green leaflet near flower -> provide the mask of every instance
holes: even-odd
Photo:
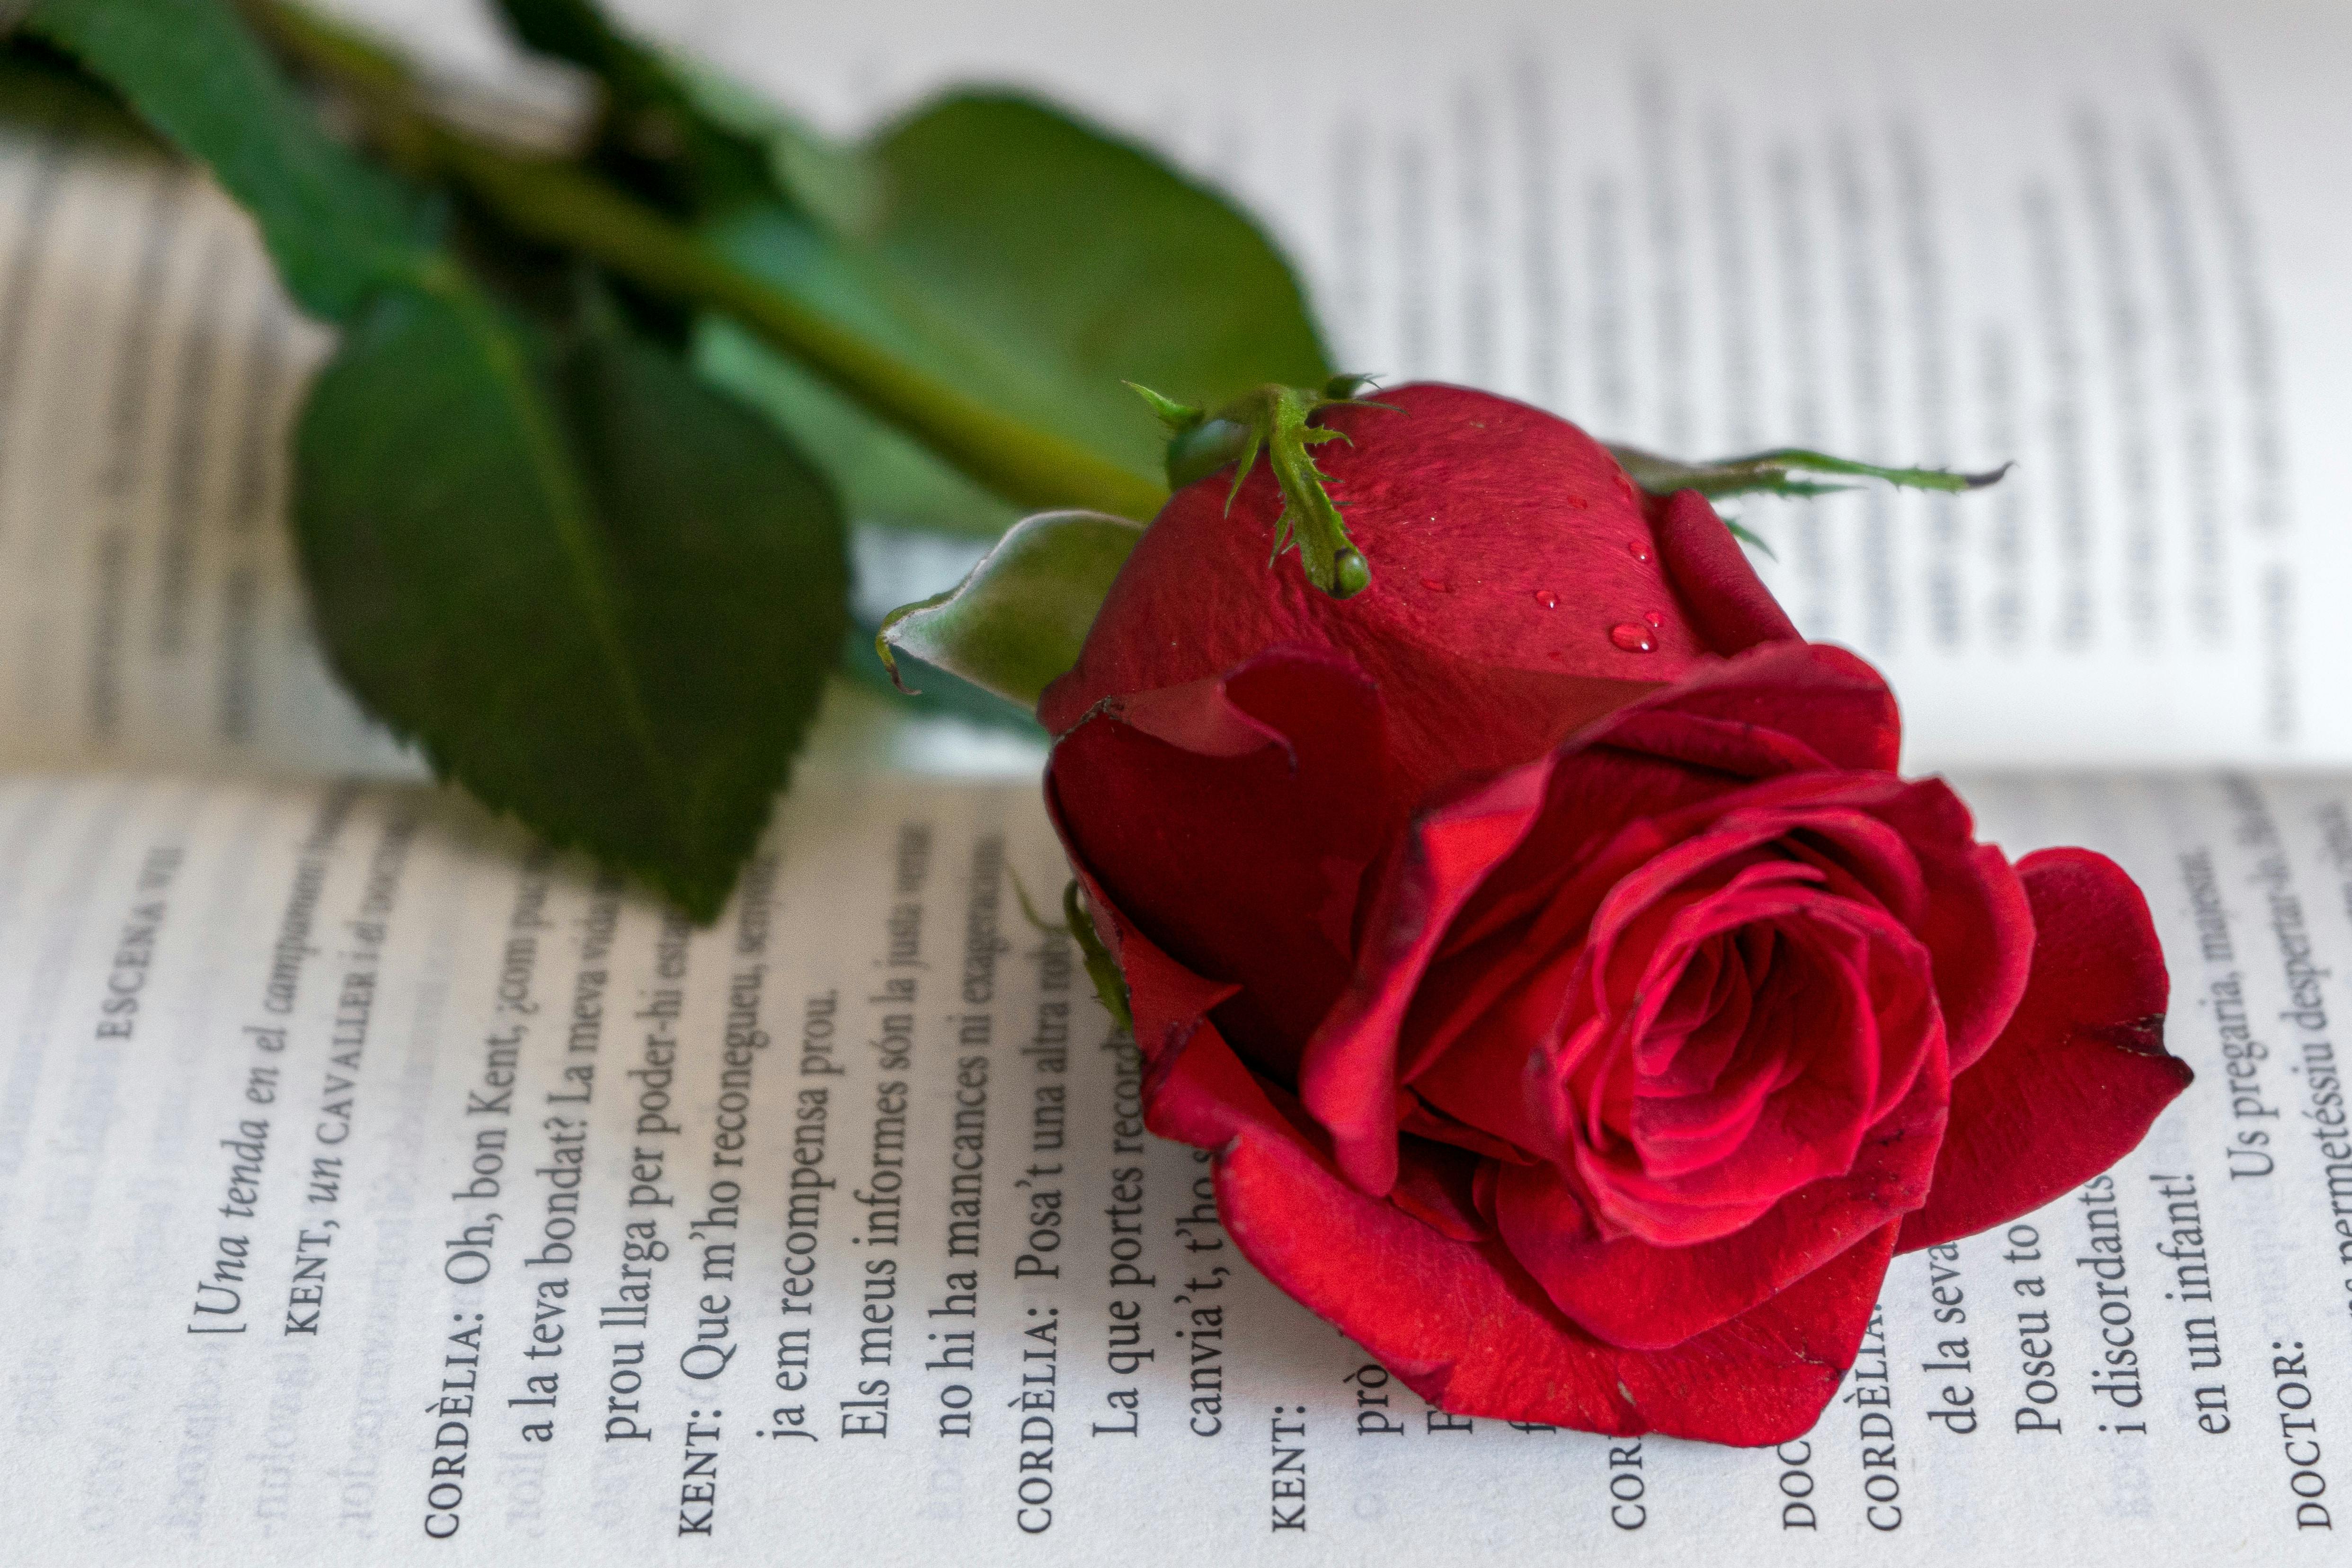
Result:
[[[876,653],[901,690],[914,690],[902,677],[898,658],[907,656],[940,670],[1026,710],[1033,708],[1048,683],[1075,663],[1103,599],[1143,531],[1141,525],[1099,513],[1072,511],[1034,515],[1017,523],[956,587],[925,601],[901,607],[886,617],[875,639]]]
[[[1715,499],[1752,493],[1806,498],[1856,487],[1833,478],[1874,479],[1899,487],[1949,494],[1981,488],[1999,482],[2013,465],[1975,473],[1920,466],[1900,467],[1883,466],[1798,448],[1780,448],[1737,457],[1687,463],[1621,444],[1611,444],[1608,450],[1639,486],[1656,496],[1690,488]],[[1808,475],[1834,476],[1831,479],[1806,478]]]

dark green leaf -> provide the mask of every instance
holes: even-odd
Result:
[[[740,253],[761,259],[768,275],[808,287],[843,320],[907,353],[922,348],[904,312],[873,297],[873,273],[830,236],[869,222],[875,208],[874,172],[862,150],[832,144],[728,79],[664,54],[616,26],[588,0],[499,0],[500,8],[521,43],[597,73],[609,100],[596,156],[608,172],[673,213],[737,235]],[[994,538],[1020,513],[793,361],[774,353],[731,320],[705,318],[695,340],[697,364],[715,381],[761,406],[790,411],[793,434],[841,481],[850,512],[862,520]],[[852,667],[880,674],[870,653]]]
[[[877,643],[887,664],[902,653],[1024,707],[1034,707],[1048,682],[1075,664],[1087,632],[1115,577],[1142,533],[1139,524],[1097,513],[1059,512],[1033,516],[1015,525],[956,589],[899,610],[885,621]]]
[[[243,25],[220,0],[39,0],[25,20],[26,28],[67,50],[121,92],[147,121],[181,149],[210,166],[221,184],[257,219],[286,287],[308,311],[331,320],[348,320],[374,289],[395,278],[413,277],[430,264],[411,204],[403,189],[330,140]]]
[[[645,875],[700,917],[715,914],[763,825],[844,632],[846,570],[839,517],[830,491],[762,419],[700,383],[667,357],[608,328],[555,342],[467,291],[387,290],[361,314],[314,388],[299,429],[296,527],[320,629],[340,673],[377,715],[423,745],[439,769],[560,843],[577,843]]]
[[[834,229],[858,228],[873,210],[876,193],[861,152],[837,146],[731,80],[632,37],[589,0],[497,0],[500,10],[521,44],[593,72],[604,82],[608,104],[597,155],[648,178],[630,182],[676,214],[711,220],[747,202],[781,201],[785,207],[811,212]]]
[[[836,142],[789,112],[729,78],[688,60],[671,60],[671,71],[688,102],[717,126],[756,141],[763,148],[774,186],[790,206],[810,214],[823,226],[837,234],[860,234],[869,230],[881,208],[880,174],[859,144]]]
[[[872,148],[888,198],[870,244],[933,308],[961,322],[999,358],[1005,392],[1034,402],[1034,416],[1150,474],[1159,472],[1165,443],[1157,424],[1121,383],[1139,380],[1188,402],[1214,407],[1257,383],[1321,384],[1331,371],[1296,278],[1261,228],[1218,193],[1186,178],[1143,149],[1028,99],[979,94],[946,99],[882,133]]]

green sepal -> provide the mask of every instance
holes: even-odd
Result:
[[[1081,950],[1086,968],[1099,998],[1120,1029],[1131,1034],[1134,1027],[1129,988],[1118,962],[1100,939],[1083,904],[1078,883],[1074,880],[1065,888],[1064,909],[1068,929]]]
[[[1137,393],[1152,412],[1172,434],[1180,435],[1190,432],[1202,423],[1203,416],[1202,410],[1175,401],[1145,385],[1130,381],[1122,383]]]
[[[2012,465],[1977,473],[1923,467],[1896,468],[1868,464],[1804,449],[1782,448],[1741,456],[1690,463],[1629,446],[1611,445],[1609,451],[1637,486],[1654,495],[1663,496],[1691,488],[1711,498],[1759,493],[1788,497],[1817,496],[1857,487],[1806,476],[1879,480],[1897,486],[1945,493],[1958,493],[1989,486],[2000,479]]]
[[[1074,879],[1066,884],[1063,900],[1065,924],[1057,925],[1045,921],[1036,911],[1017,872],[1011,874],[1018,903],[1027,922],[1039,932],[1072,936],[1079,946],[1087,970],[1099,998],[1119,1028],[1132,1034],[1133,1026],[1129,991],[1118,963],[1100,940],[1084,906],[1079,883]]]
[[[904,653],[1025,708],[1034,708],[1047,684],[1076,663],[1099,606],[1144,529],[1128,519],[1083,510],[1034,515],[1015,524],[955,589],[894,611],[881,622],[875,649],[894,680],[900,680],[898,656]]]
[[[1269,567],[1287,549],[1297,548],[1307,580],[1332,598],[1349,598],[1370,585],[1370,564],[1348,535],[1343,517],[1327,490],[1328,477],[1313,462],[1309,447],[1346,436],[1311,422],[1328,408],[1346,407],[1395,408],[1353,395],[1369,382],[1363,376],[1334,375],[1319,389],[1266,383],[1209,413],[1164,396],[1140,384],[1129,382],[1170,431],[1166,462],[1171,489],[1180,489],[1231,464],[1234,470],[1225,504],[1229,511],[1263,451],[1268,459],[1286,505],[1276,521]]]

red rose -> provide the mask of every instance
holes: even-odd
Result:
[[[1221,1215],[1258,1267],[1445,1409],[1585,1428],[1769,1445],[1809,1430],[1852,1361],[1892,1252],[1948,1240],[2033,1209],[2114,1162],[2189,1079],[2159,1043],[2168,982],[2144,900],[2110,861],[2074,849],[2008,864],[1943,783],[1896,778],[1897,714],[1883,682],[1854,656],[1799,640],[1710,508],[1694,494],[1648,507],[1580,431],[1521,405],[1452,388],[1408,388],[1332,421],[1360,444],[1325,447],[1334,494],[1375,570],[1370,590],[1336,603],[1265,559],[1276,498],[1260,477],[1226,518],[1215,481],[1179,494],[1136,549],[1072,671],[1040,706],[1057,732],[1046,794],[1097,919],[1128,977],[1154,1130],[1214,1150]]]

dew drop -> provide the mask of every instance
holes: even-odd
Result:
[[[1664,619],[1663,613],[1656,611],[1645,612],[1643,619],[1650,627],[1654,629],[1662,627]]]
[[[1433,592],[1451,592],[1452,585],[1448,582],[1439,579],[1424,577],[1419,580],[1423,587]]]
[[[1612,627],[1609,632],[1610,639],[1616,647],[1628,652],[1648,652],[1656,649],[1657,641],[1651,627],[1633,622],[1622,622]]]
[[[1559,602],[1559,595],[1554,591],[1548,589],[1540,589],[1534,591],[1533,597],[1539,605],[1548,610],[1557,609]]]
[[[1629,553],[1638,561],[1645,564],[1650,562],[1653,558],[1651,549],[1645,542],[1639,540],[1628,541],[1627,547]]]

